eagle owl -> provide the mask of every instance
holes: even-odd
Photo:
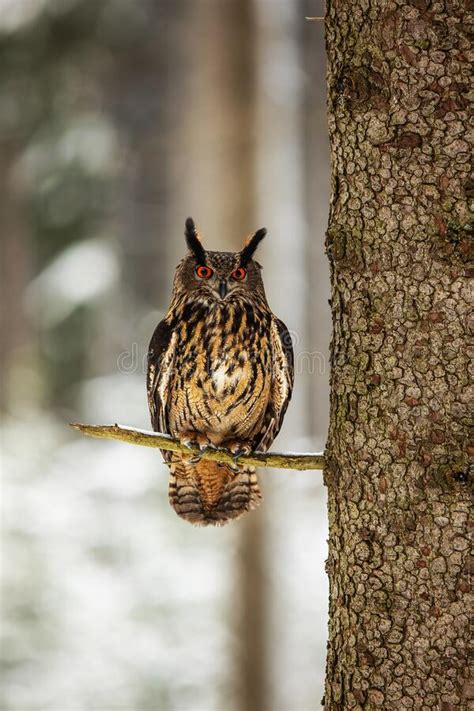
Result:
[[[271,311],[266,300],[260,265],[252,257],[267,231],[262,228],[248,238],[242,250],[237,253],[206,251],[192,219],[187,219],[185,233],[189,253],[176,268],[171,305],[166,316],[155,329],[148,352],[147,392],[152,425],[155,431],[166,433],[187,445],[198,445],[200,449],[223,447],[235,454],[235,466],[230,466],[180,453],[162,452],[170,470],[169,499],[178,515],[195,525],[221,525],[260,505],[261,495],[253,467],[238,464],[238,456],[255,450],[266,451],[278,434],[292,393],[294,372],[292,342],[286,327]]]

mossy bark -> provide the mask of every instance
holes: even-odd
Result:
[[[473,185],[469,176],[468,103],[469,56],[468,13],[472,2],[457,0],[352,0],[327,1],[328,92],[332,169],[332,194],[327,246],[332,275],[332,312],[333,316],[331,418],[326,457],[330,531],[329,545],[330,615],[325,704],[327,711],[354,709],[450,711],[473,708],[473,689],[468,680],[468,522],[469,500],[468,464],[467,285],[472,218],[469,208]]]

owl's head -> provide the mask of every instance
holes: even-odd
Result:
[[[238,253],[210,251],[204,249],[199,233],[192,218],[187,218],[185,228],[185,236],[189,252],[178,268],[175,286],[188,291],[192,291],[194,296],[202,295],[209,299],[220,301],[230,300],[234,298],[242,298],[251,294],[265,298],[263,283],[261,275],[261,266],[253,260],[253,256],[259,244],[266,234],[266,229],[262,228],[248,237],[242,250]]]

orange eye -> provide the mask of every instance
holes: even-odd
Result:
[[[238,281],[242,281],[246,278],[247,274],[247,270],[242,267],[238,267],[231,275],[233,279]]]
[[[198,266],[196,270],[196,275],[201,279],[207,279],[211,278],[214,272],[213,271],[210,267],[206,266]]]

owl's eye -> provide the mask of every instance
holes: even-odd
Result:
[[[247,270],[242,267],[238,267],[231,275],[231,276],[234,280],[238,281],[242,281],[246,278],[247,274]]]
[[[210,267],[206,266],[198,266],[196,270],[196,275],[201,279],[210,279],[212,276],[214,272]]]

